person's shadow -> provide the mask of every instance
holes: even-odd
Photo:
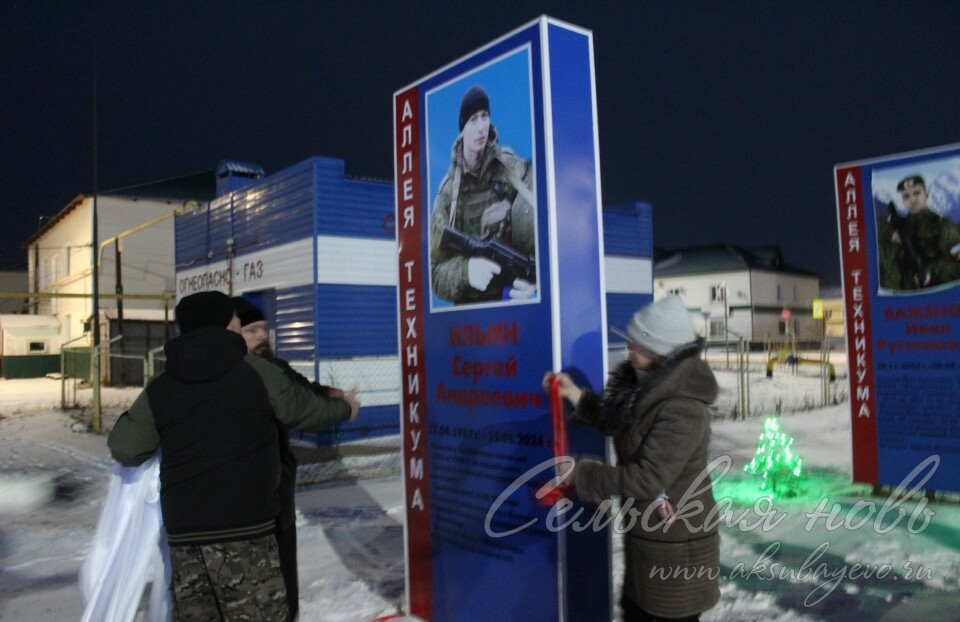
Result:
[[[393,603],[400,603],[404,597],[405,579],[402,524],[390,516],[370,494],[353,478],[329,483],[305,486],[297,490],[297,506],[300,514],[312,524],[320,525],[331,547],[348,571],[384,600]]]

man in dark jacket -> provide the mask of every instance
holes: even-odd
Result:
[[[284,580],[291,619],[296,619],[299,609],[295,491],[298,462],[290,446],[288,429],[282,427],[279,431],[279,444],[281,471],[279,490],[281,507],[276,526],[276,535],[279,551],[280,565]],[[240,332],[250,353],[254,354],[279,366],[290,379],[302,386],[325,397],[344,397],[344,391],[311,381],[292,368],[288,362],[275,356],[270,345],[269,328],[263,312],[241,295],[231,299],[234,310],[240,322]]]
[[[183,298],[175,309],[181,335],[165,344],[166,364],[165,372],[151,382],[116,423],[107,440],[113,457],[126,467],[141,464],[160,449],[161,511],[170,546],[175,614],[178,620],[261,619],[287,621],[289,614],[274,532],[280,508],[278,489],[280,470],[278,421],[292,429],[317,429],[356,417],[360,405],[355,398],[322,398],[292,382],[277,366],[249,354],[228,296],[219,292],[204,292]]]

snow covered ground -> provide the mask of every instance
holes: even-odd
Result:
[[[722,528],[722,601],[702,618],[706,621],[773,621],[778,622],[864,620],[937,622],[960,619],[960,506],[955,495],[930,501],[917,494],[905,500],[886,495],[873,496],[869,487],[850,483],[850,428],[846,403],[792,414],[791,409],[810,406],[811,394],[818,395],[819,380],[809,375],[776,374],[772,380],[756,372],[749,381],[760,390],[782,392],[781,428],[794,439],[793,449],[803,457],[807,476],[795,495],[768,505],[757,501],[756,484],[743,473],[743,466],[753,457],[764,417],[714,422],[712,455],[730,468],[715,484],[715,496],[729,507]],[[104,436],[84,432],[89,416],[89,390],[77,392],[81,411],[60,412],[60,381],[47,379],[0,381],[0,621],[78,621],[83,605],[76,578],[97,521],[111,466]],[[398,438],[346,448],[342,461],[319,461],[301,466],[301,476],[311,483],[298,493],[301,600],[303,622],[365,622],[403,604],[402,486],[399,473]],[[122,407],[136,396],[137,389],[104,389],[104,428],[109,429]],[[736,392],[734,375],[721,373],[721,383]],[[614,563],[615,575],[622,574],[622,565]]]

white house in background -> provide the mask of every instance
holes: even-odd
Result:
[[[50,316],[23,314],[0,314],[0,377],[7,379],[12,378],[39,377],[60,369],[60,322],[56,317]]]
[[[52,354],[60,354],[60,321],[55,317],[51,316],[20,314],[0,314],[0,357]]]
[[[26,270],[2,270],[0,273],[0,292],[7,292],[11,294],[21,292],[27,292],[27,274]],[[10,314],[25,313],[25,296],[7,297],[8,296],[0,297],[0,314]]]
[[[734,341],[741,337],[753,342],[782,342],[795,337],[798,342],[819,341],[822,329],[821,321],[813,318],[813,302],[820,297],[820,282],[817,274],[786,264],[778,246],[749,250],[729,245],[715,245],[657,252],[653,268],[655,300],[673,292],[683,299],[701,333],[709,341]]]
[[[109,341],[122,332],[124,337],[112,351],[138,356],[163,343],[172,333],[175,298],[175,262],[174,215],[207,203],[215,194],[215,177],[213,172],[185,176],[113,191],[79,195],[55,216],[44,221],[39,230],[23,243],[28,261],[27,291],[42,294],[29,302],[29,313],[56,316],[60,321],[59,344],[69,347],[88,347],[92,345],[91,319],[93,314],[93,266],[99,264],[99,318],[101,343]],[[125,364],[113,359],[110,365],[103,365],[105,381],[110,382],[111,373],[125,375]],[[94,200],[97,214],[97,249],[92,249]],[[133,360],[131,368],[142,378],[143,361]],[[123,293],[122,303],[118,303],[117,293]],[[122,311],[123,323],[115,321]]]

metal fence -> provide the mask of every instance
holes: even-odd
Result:
[[[346,391],[356,388],[362,403],[362,415],[354,422],[339,424],[330,429],[318,432],[292,432],[292,437],[312,443],[318,446],[339,447],[341,442],[361,440],[400,434],[399,406],[401,389],[399,359],[394,356],[367,356],[345,359],[319,360],[317,382]],[[143,357],[145,383],[163,371],[166,361],[161,348],[156,348]],[[291,361],[291,367],[308,379],[314,378],[314,361]]]
[[[807,411],[845,402],[849,399],[846,353],[833,342],[828,342],[804,351],[787,352],[779,348],[771,348],[769,343],[731,342],[728,347],[709,347],[702,355],[716,376],[719,387],[719,396],[710,407],[715,419],[737,419],[789,412]],[[626,347],[621,344],[608,348],[608,364],[611,369],[626,358]]]
[[[812,350],[790,353],[770,348],[768,344],[743,342],[726,348],[710,348],[702,354],[717,378],[720,393],[711,408],[715,419],[735,419],[816,409],[845,402],[849,399],[846,353],[828,342],[820,351]],[[346,390],[356,387],[362,399],[364,414],[358,421],[315,436],[317,444],[334,445],[340,442],[399,433],[400,367],[397,357],[360,357],[340,360],[320,360],[318,382]],[[162,348],[155,348],[139,358],[145,382],[163,371],[165,363]],[[608,348],[608,365],[611,370],[626,358],[626,348],[621,343]],[[308,378],[314,377],[314,363],[310,361],[292,362],[294,368]],[[111,352],[110,358],[120,356]]]

